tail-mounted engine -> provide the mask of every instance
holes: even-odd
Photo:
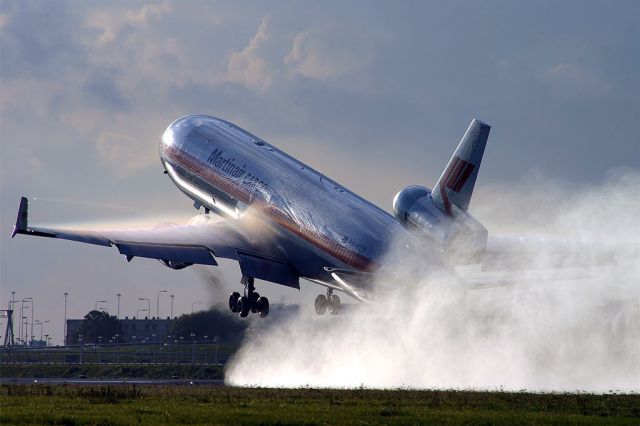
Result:
[[[459,265],[477,263],[481,262],[486,248],[488,232],[479,222],[466,212],[454,205],[450,207],[450,214],[440,208],[433,200],[429,189],[418,185],[413,185],[403,189],[394,197],[393,208],[396,219],[406,228],[415,231],[425,237],[427,241],[440,247],[450,263]]]

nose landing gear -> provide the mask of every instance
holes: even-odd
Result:
[[[321,294],[316,297],[315,302],[315,310],[318,315],[324,315],[327,309],[331,315],[337,315],[340,310],[340,298],[336,295],[333,294],[333,289],[328,288],[326,296]]]
[[[242,296],[237,292],[232,293],[229,298],[229,307],[232,313],[238,313],[239,317],[244,317],[248,316],[249,312],[256,313],[263,318],[267,316],[269,312],[269,300],[265,297],[261,297],[255,290],[254,281],[254,277],[243,277],[241,281],[245,286],[244,295]]]

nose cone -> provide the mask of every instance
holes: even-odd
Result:
[[[177,119],[168,126],[161,137],[160,151],[160,155],[163,160],[165,160],[172,150],[180,149],[181,145],[185,142],[192,133],[206,121],[211,119],[210,117],[199,115],[189,115]]]

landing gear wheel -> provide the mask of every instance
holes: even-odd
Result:
[[[251,303],[250,299],[244,296],[238,300],[237,306],[238,312],[240,317],[246,317],[250,311],[251,309]]]
[[[257,299],[256,308],[258,315],[262,318],[268,316],[269,310],[269,302],[267,298],[265,297],[260,297]]]
[[[231,311],[231,312],[236,313],[238,312],[238,301],[241,297],[239,293],[237,292],[232,292],[229,298],[229,307]]]
[[[251,305],[251,312],[254,313],[259,312],[258,309],[258,301],[260,297],[260,294],[254,291],[249,294],[248,298],[250,299]]]
[[[327,309],[328,303],[327,297],[326,296],[321,294],[316,297],[315,302],[315,310],[318,315],[324,315]]]
[[[336,295],[331,295],[330,301],[328,304],[328,309],[330,314],[332,315],[336,315],[339,313],[341,305],[340,298]]]

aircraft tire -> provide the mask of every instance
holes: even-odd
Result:
[[[238,307],[238,313],[240,317],[247,317],[251,309],[251,303],[250,299],[244,296],[238,300],[237,309]]]
[[[251,292],[248,297],[249,297],[251,304],[251,313],[255,313],[259,312],[258,307],[258,301],[260,298],[260,294],[256,292]]]
[[[318,315],[324,315],[327,309],[328,301],[326,297],[326,296],[321,294],[316,297],[315,302],[315,310]]]
[[[262,318],[266,317],[269,313],[269,302],[267,298],[265,297],[260,297],[257,301],[256,306],[257,304],[257,309],[258,315]]]
[[[329,301],[328,304],[328,309],[330,314],[333,315],[337,315],[340,311],[341,304],[340,299],[337,295],[331,295],[330,303]]]
[[[237,292],[232,292],[229,298],[229,307],[231,311],[231,312],[236,313],[238,312],[238,301],[240,298],[240,294]]]

